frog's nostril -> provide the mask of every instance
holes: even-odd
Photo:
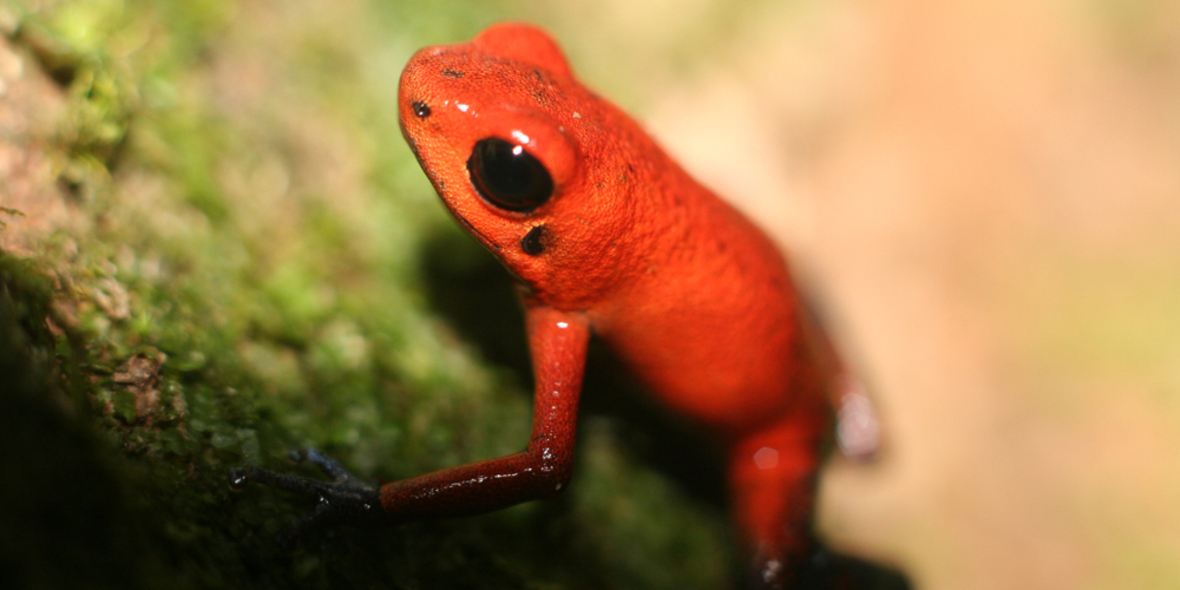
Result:
[[[419,101],[413,101],[411,105],[416,116],[420,118],[425,118],[430,116],[432,111],[430,107],[425,102]]]

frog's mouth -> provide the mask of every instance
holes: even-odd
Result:
[[[458,221],[462,226],[479,240],[486,247],[497,252],[501,251],[502,247],[481,231],[457,210],[452,204],[452,199],[443,195],[450,190],[445,182],[432,173],[421,155],[417,141],[412,135],[406,131],[403,123],[403,135],[421,168],[426,175],[436,193],[452,217]]]
[[[497,251],[501,250],[501,246],[493,241],[455,209],[451,204],[451,200],[443,195],[446,190],[446,184],[431,173],[419,151],[417,142],[410,134],[406,133],[405,138],[420,167],[426,175],[436,193],[450,214],[465,228],[474,235],[483,243]]]
[[[476,236],[481,242],[498,251],[501,250],[501,246],[490,239],[464,217],[452,209],[448,205],[448,211],[450,211],[453,217],[465,228]]]

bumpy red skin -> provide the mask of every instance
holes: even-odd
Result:
[[[771,571],[805,550],[818,448],[830,425],[826,380],[804,327],[801,303],[781,254],[766,236],[740,214],[687,175],[627,115],[577,82],[556,44],[543,32],[527,25],[503,24],[486,30],[470,43],[424,49],[411,58],[400,80],[399,107],[403,132],[434,186],[454,217],[504,263],[521,284],[537,387],[532,441],[523,453],[386,485],[381,491],[383,507],[395,517],[418,518],[483,512],[556,493],[569,482],[577,406],[587,341],[592,333],[604,339],[666,405],[719,431],[731,444],[730,482],[737,519],[748,541]],[[556,186],[553,198],[528,213],[505,211],[484,200],[474,188],[466,164],[476,142],[493,136],[523,147],[547,167]],[[542,224],[541,253],[526,253],[521,239]]]

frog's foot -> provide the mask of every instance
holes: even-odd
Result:
[[[338,463],[314,449],[291,451],[289,457],[296,463],[306,461],[318,466],[332,481],[328,482],[275,472],[252,466],[247,466],[231,469],[229,475],[231,487],[239,490],[254,482],[300,494],[315,499],[318,503],[312,512],[291,524],[279,537],[280,544],[285,544],[309,531],[341,524],[358,524],[378,517],[382,512],[377,488],[355,477]]]
[[[855,557],[834,552],[818,542],[811,550],[806,559],[796,565],[790,588],[809,588],[831,590],[910,590],[911,584],[904,574],[886,566]]]

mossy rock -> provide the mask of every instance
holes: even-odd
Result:
[[[230,491],[225,472],[245,462],[285,470],[288,449],[314,445],[368,478],[389,480],[517,451],[526,443],[529,425],[527,357],[506,274],[449,220],[402,142],[391,100],[401,66],[416,47],[466,38],[497,16],[495,4],[397,2],[339,7],[303,2],[266,4],[228,1],[79,0],[72,2],[11,2],[0,8],[2,105],[10,113],[0,147],[9,166],[0,208],[0,434],[0,499],[0,588],[300,587],[673,588],[724,586],[736,568],[717,482],[676,476],[690,471],[662,459],[657,436],[635,434],[632,424],[645,421],[643,403],[588,402],[573,489],[561,498],[482,517],[388,528],[345,527],[301,538],[290,548],[275,545],[275,534],[311,507],[275,490]],[[692,441],[692,431],[670,422],[667,430]],[[610,375],[597,378],[606,390],[617,384]]]

